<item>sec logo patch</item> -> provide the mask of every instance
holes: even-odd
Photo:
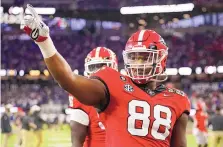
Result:
[[[134,90],[132,86],[128,84],[125,84],[124,87],[125,91],[129,92],[133,92]]]

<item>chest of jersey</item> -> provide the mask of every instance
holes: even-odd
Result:
[[[195,127],[201,130],[202,131],[207,131],[208,119],[208,117],[205,113],[201,112],[197,112],[195,115],[194,119]]]
[[[163,141],[167,143],[170,141],[171,134],[174,124],[179,116],[178,111],[179,108],[178,103],[172,96],[174,96],[166,92],[162,92],[158,93],[153,96],[151,96],[134,85],[131,85],[125,82],[122,89],[116,89],[116,91],[111,93],[110,103],[106,111],[110,115],[107,115],[106,121],[110,127],[109,130],[112,131],[122,132],[124,134],[132,136],[140,140],[154,140]],[[114,115],[116,119],[113,117],[109,117]]]

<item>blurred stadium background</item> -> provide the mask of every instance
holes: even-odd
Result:
[[[40,106],[41,110],[40,116],[46,123],[43,128],[44,134],[42,147],[66,147],[71,146],[69,125],[68,94],[57,85],[50,75],[45,65],[41,54],[38,48],[20,28],[20,22],[24,12],[24,8],[28,2],[38,8],[38,12],[41,14],[43,19],[51,29],[51,36],[58,50],[65,58],[74,71],[84,76],[84,58],[90,50],[97,46],[105,46],[112,49],[118,56],[120,72],[124,73],[123,66],[122,51],[129,35],[139,29],[149,28],[155,30],[161,34],[169,46],[169,53],[167,65],[167,73],[170,79],[165,83],[181,89],[189,95],[191,102],[192,115],[198,98],[203,97],[206,104],[208,112],[211,116],[217,106],[223,107],[223,0],[117,0],[30,0],[3,0],[0,8],[1,18],[1,68],[0,72],[1,78],[1,114],[5,111],[5,105],[12,104],[10,118],[13,128],[13,136],[10,136],[9,147],[14,147],[15,141],[17,137],[14,131],[15,126],[14,121],[18,110],[22,108],[25,112],[29,111],[31,106],[36,105]],[[188,126],[188,147],[196,147],[195,139],[192,134],[192,121]],[[128,6],[147,6],[138,8]],[[169,5],[169,7],[163,7],[160,5]],[[184,5],[175,5],[177,4],[186,4]]]

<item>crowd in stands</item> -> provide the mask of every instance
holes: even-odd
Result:
[[[56,84],[54,83],[48,82],[34,81],[34,83],[27,83],[21,82],[23,83],[8,81],[2,81],[1,88],[1,103],[4,104],[10,103],[14,106],[20,107],[24,109],[25,110],[30,108],[30,106],[36,105],[40,105],[48,103],[49,101],[53,101],[54,104],[68,104],[68,94]]]
[[[169,53],[168,58],[167,67],[189,67],[193,68],[198,67],[203,67],[207,65],[221,65],[223,64],[223,60],[221,56],[223,53],[223,43],[222,45],[223,37],[223,32],[204,32],[206,33],[201,33],[192,35],[188,34],[185,35],[184,38],[177,38],[179,37],[170,36],[170,38],[166,39],[169,46]]]
[[[223,32],[216,33],[210,32],[198,34],[190,35],[192,34],[187,34],[182,38],[174,36],[169,36],[163,37],[168,45],[169,49],[169,53],[168,58],[167,67],[189,67],[193,68],[198,67],[203,67],[211,65],[223,65],[223,61],[222,57],[223,51]],[[84,70],[84,60],[86,56],[90,51],[92,49],[98,46],[104,46],[110,48],[117,54],[119,62],[120,67],[123,68],[122,52],[125,47],[126,39],[122,39],[118,41],[112,41],[104,36],[96,35],[72,33],[69,35],[57,36],[59,35],[52,36],[54,43],[59,52],[64,56],[73,69],[78,69],[82,74]],[[28,71],[34,69],[42,70],[46,69],[42,56],[37,46],[33,41],[29,40],[22,41],[17,39],[10,40],[3,35],[1,45],[2,43],[2,56],[1,61],[3,69],[11,69],[24,70]]]

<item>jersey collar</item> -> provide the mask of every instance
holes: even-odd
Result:
[[[139,84],[141,85],[134,83],[131,79],[131,83],[135,85],[144,92],[150,95],[151,96],[155,96],[155,95],[160,93],[166,90],[168,88],[163,84],[162,84],[156,87],[155,90],[153,90],[149,89],[146,85],[143,85]]]
[[[144,87],[142,90],[151,96],[155,96],[157,94],[162,92],[166,90],[166,86],[163,84],[160,85],[155,88],[155,90],[152,90],[147,87]]]

